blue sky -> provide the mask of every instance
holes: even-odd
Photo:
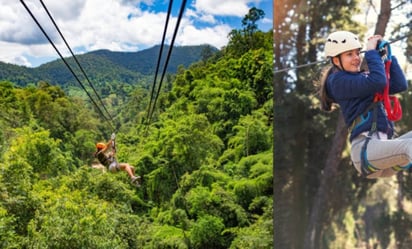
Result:
[[[76,54],[83,53],[99,49],[108,49],[112,51],[139,51],[160,44],[166,18],[169,1],[165,0],[75,0],[43,0],[67,41]],[[241,21],[251,7],[256,7],[265,11],[265,18],[258,23],[259,28],[264,31],[270,30],[273,26],[273,0],[187,0],[184,16],[181,21],[175,45],[188,45],[209,44],[219,48],[227,44],[227,36],[231,30],[241,28]],[[59,57],[23,6],[20,1],[0,0],[0,61],[30,67],[36,67]],[[25,2],[64,56],[68,56],[69,52],[66,48],[38,0],[25,0]],[[172,13],[167,34],[167,44],[171,40],[182,1],[174,0]]]

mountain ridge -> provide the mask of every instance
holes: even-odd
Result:
[[[144,50],[133,52],[127,52],[111,51],[106,49],[96,50],[83,54],[75,55],[90,80],[101,82],[121,82],[131,84],[141,81],[142,78],[149,77],[155,73],[160,50],[160,45],[156,45],[152,47]],[[76,80],[61,58],[45,63],[37,67],[33,68],[0,62],[0,81],[9,81],[15,83],[20,86],[25,86],[32,83],[36,84],[39,81],[46,81],[54,85],[59,85],[63,87],[78,84]],[[204,45],[186,46],[177,46],[173,47],[167,69],[166,73],[175,73],[180,65],[187,67],[192,64],[199,61],[204,60],[206,55],[212,54],[218,51],[218,49],[209,45],[205,44]],[[80,80],[85,80],[73,57],[66,57],[65,60],[70,66]],[[165,60],[169,51],[170,46],[166,45],[163,50],[162,57],[158,73],[162,73]]]

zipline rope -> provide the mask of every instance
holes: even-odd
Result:
[[[79,62],[65,38],[59,28],[54,19],[51,15],[44,3],[43,0],[40,0],[40,2],[48,15],[50,19],[54,25],[56,29],[60,35],[66,46],[70,52],[76,63],[84,76],[100,102],[101,105],[105,111],[111,121],[113,122],[113,119],[108,111],[105,106],[100,96],[97,92],[94,86],[87,75],[85,71]]]
[[[53,42],[47,34],[36,18],[23,0],[20,0],[20,1],[32,18],[50,43],[56,51],[66,66],[73,75],[82,88],[90,99],[100,114],[108,123],[114,132],[114,130],[115,130],[112,124],[108,118],[106,117],[90,94],[85,87],[81,82],[77,75],[75,74],[73,70],[64,58]]]
[[[145,119],[149,120],[150,114],[152,107],[152,102],[154,97],[154,93],[157,80],[157,77],[159,70],[161,59],[163,52],[164,43],[166,38],[166,34],[168,26],[170,16],[172,8],[173,0],[170,0],[169,2],[168,11],[165,24],[163,33],[162,38],[162,40],[158,57],[157,62],[157,64],[155,72],[153,84],[151,92],[150,100],[147,112],[147,118]]]
[[[187,0],[183,0],[181,5],[179,14],[175,28],[171,43],[169,47],[169,48],[167,56],[159,84],[159,85],[156,96],[155,97],[151,112],[149,113],[149,117],[147,121],[147,125],[149,125],[151,121],[151,119],[153,115],[157,100],[159,96],[164,77],[166,72],[167,68],[171,55],[171,54],[174,44],[177,34],[180,24],[185,8]]]

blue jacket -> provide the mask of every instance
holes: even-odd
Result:
[[[356,118],[363,114],[373,102],[375,93],[382,93],[386,85],[386,79],[384,65],[377,50],[370,50],[365,52],[364,58],[368,64],[369,73],[358,72],[360,73],[352,73],[340,70],[335,71],[328,76],[326,83],[326,88],[328,96],[338,103],[342,112],[347,126],[350,127]],[[396,58],[392,55],[392,63],[390,69],[390,86],[389,93],[394,94],[407,90],[407,81],[398,63]],[[386,133],[390,138],[393,134],[393,122],[389,121],[382,105],[378,109],[377,130]],[[365,120],[357,125],[352,131],[350,135],[350,142],[361,133],[370,130],[372,125],[372,116],[370,111],[369,115],[365,115]]]

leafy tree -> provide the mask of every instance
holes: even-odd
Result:
[[[273,221],[272,217],[273,209],[273,202],[268,200],[264,209],[264,213],[262,216],[258,217],[256,222],[247,227],[233,229],[236,236],[232,242],[229,248],[232,249],[242,249],[253,248],[260,249],[273,248]]]
[[[244,28],[246,34],[246,30],[249,35],[251,35],[257,31],[258,31],[258,27],[256,23],[258,20],[263,19],[264,15],[265,15],[264,11],[255,7],[253,7],[249,10],[248,14],[246,14],[241,23]]]
[[[193,227],[191,233],[191,241],[194,248],[204,249],[211,248],[217,248],[215,249],[224,248],[228,248],[225,242],[225,238],[222,235],[223,230],[225,226],[224,226],[222,218],[217,217],[209,215],[204,216],[200,217]]]
[[[1,163],[0,166],[2,170],[0,174],[1,186],[1,197],[0,202],[6,211],[4,214],[8,215],[10,219],[5,218],[4,222],[8,224],[7,228],[14,228],[9,231],[13,233],[14,230],[17,235],[26,236],[26,227],[27,225],[34,215],[33,203],[31,203],[29,195],[34,179],[32,178],[33,172],[33,167],[20,157],[14,158],[14,153],[8,152],[4,155],[5,163]]]
[[[165,225],[148,225],[148,227],[144,227],[145,231],[140,236],[143,246],[142,248],[147,249],[167,249],[171,248],[182,249],[186,249],[190,248],[184,237],[185,237],[184,232],[180,229],[173,226]]]
[[[240,56],[250,50],[256,49],[263,46],[265,41],[262,37],[262,32],[258,30],[257,21],[263,18],[265,14],[263,10],[252,7],[242,20],[242,24],[243,30],[232,30],[229,35],[229,42],[226,48],[228,52],[236,58]]]
[[[177,188],[180,177],[186,172],[191,172],[210,160],[216,159],[221,149],[222,145],[221,140],[211,133],[210,125],[203,115],[191,115],[189,116],[180,116],[176,121],[172,120],[165,120],[158,134],[155,134],[152,141],[149,145],[148,151],[152,151],[154,159],[156,156],[157,169],[153,170],[147,177],[147,183],[150,187],[149,192],[154,199],[163,198],[170,198],[172,194]],[[169,184],[164,184],[166,182]]]
[[[272,92],[273,88],[272,84],[273,80],[273,66],[271,60],[273,57],[273,53],[266,48],[262,48],[251,51],[249,51],[241,56],[238,63],[237,77],[242,81],[240,82],[246,83],[253,91],[256,97],[259,107],[269,100],[272,96]]]
[[[9,248],[16,248],[20,247],[21,243],[20,242],[22,238],[16,234],[14,227],[14,223],[13,218],[14,217],[9,214],[8,214],[7,210],[0,205],[0,237],[1,239],[0,244],[0,248],[8,249]]]
[[[272,165],[272,161],[269,153],[265,154],[261,154],[244,158],[239,164],[241,165],[238,170],[240,171],[247,171],[247,178],[242,178],[231,183],[231,186],[233,186],[233,191],[237,198],[237,202],[243,206],[247,210],[254,201],[262,196],[270,196],[273,190],[272,187],[273,178]],[[258,207],[253,207],[256,209]]]
[[[234,162],[238,162],[242,157],[245,157],[263,152],[271,148],[271,132],[269,128],[266,124],[265,117],[259,114],[249,115],[240,118],[237,126],[236,124],[233,128],[237,133],[229,139],[228,145],[228,149],[224,153],[220,160],[221,161],[230,160]]]
[[[32,167],[34,175],[40,178],[44,178],[56,176],[62,174],[67,174],[71,167],[71,159],[68,157],[60,150],[59,145],[60,141],[52,138],[50,138],[50,134],[48,131],[40,129],[37,131],[30,127],[25,127],[17,130],[17,136],[11,146],[9,153],[13,153],[12,157],[20,157],[23,161],[28,163]]]
[[[193,218],[202,216],[207,214],[222,218],[225,225],[225,227],[230,227],[243,226],[247,225],[249,221],[247,219],[245,211],[236,203],[235,198],[233,194],[217,184],[213,184],[211,189],[204,187],[200,186],[192,189],[185,195],[185,200],[189,216]]]
[[[27,104],[23,103],[19,100],[19,91],[15,89],[11,82],[4,81],[0,83],[0,109],[2,110],[2,114],[0,118],[1,121],[4,122],[5,127],[17,127],[25,124],[30,116],[30,112],[28,111]]]
[[[39,204],[35,217],[30,223],[28,227],[28,241],[27,246],[37,248],[48,247],[71,248],[128,248],[127,241],[131,241],[135,233],[132,228],[136,226],[136,220],[130,215],[126,216],[121,212],[128,212],[121,207],[94,197],[85,198],[86,192],[75,190],[70,191],[67,187],[63,185],[57,188],[52,188],[45,186],[41,182],[34,187],[33,197]],[[129,229],[123,229],[126,225]],[[127,230],[127,234],[122,233]]]
[[[207,117],[209,121],[213,125],[215,132],[224,142],[232,135],[231,130],[241,116],[249,114],[257,104],[253,92],[243,89],[245,88],[240,81],[236,79],[232,79],[228,81],[217,78],[211,78],[203,81],[198,81],[199,86],[193,89],[191,96],[196,99],[195,106],[197,113],[204,113]]]

